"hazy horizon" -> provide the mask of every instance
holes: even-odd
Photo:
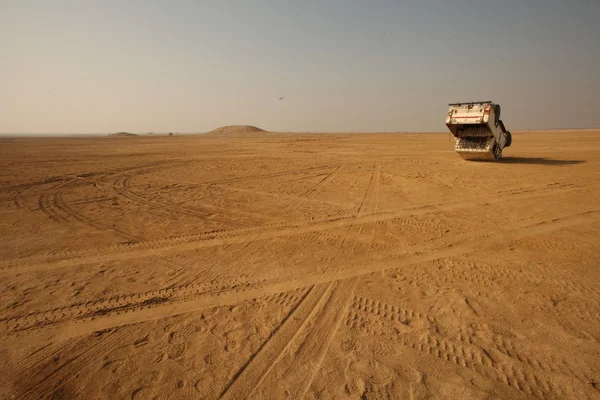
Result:
[[[123,3],[115,1],[41,1],[25,2],[0,0],[0,134],[36,134],[132,132],[206,132],[223,125],[250,124],[274,132],[443,132],[448,102],[479,100],[492,100],[502,105],[502,116],[509,130],[600,128],[600,118],[593,93],[600,93],[600,52],[597,44],[600,40],[600,1],[507,1],[488,4],[472,1],[371,2],[248,2],[138,1]]]

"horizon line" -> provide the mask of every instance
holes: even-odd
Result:
[[[119,133],[127,133],[140,136],[167,135],[171,133],[174,135],[201,135],[208,134],[212,131],[202,132],[195,131],[193,132],[133,132],[122,131],[118,132],[102,132],[98,133],[78,132],[24,132],[18,133],[0,132],[0,137],[13,137],[26,136],[32,137],[72,136],[110,136]],[[439,134],[451,133],[448,131],[276,131],[264,130],[265,133],[300,134],[416,134],[420,133],[425,134]],[[560,131],[583,130],[600,130],[600,127],[586,128],[581,128],[573,127],[571,128],[542,128],[514,129],[510,132],[546,131]]]

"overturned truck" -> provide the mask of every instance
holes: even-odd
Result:
[[[505,127],[500,117],[500,106],[490,101],[483,102],[451,103],[446,119],[446,125],[456,138],[455,151],[463,158],[469,160],[497,160],[501,158],[503,149],[510,146],[512,141],[512,135]]]

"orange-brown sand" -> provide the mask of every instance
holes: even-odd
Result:
[[[453,399],[528,398],[584,399],[600,398],[600,131],[513,132],[513,143],[500,162],[468,162],[456,155],[447,134],[268,134],[248,128],[239,135],[231,128],[213,135],[0,140],[0,399],[15,398],[161,398]]]

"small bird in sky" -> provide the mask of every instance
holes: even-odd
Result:
[[[285,98],[283,97],[279,97],[279,100],[283,100]]]

